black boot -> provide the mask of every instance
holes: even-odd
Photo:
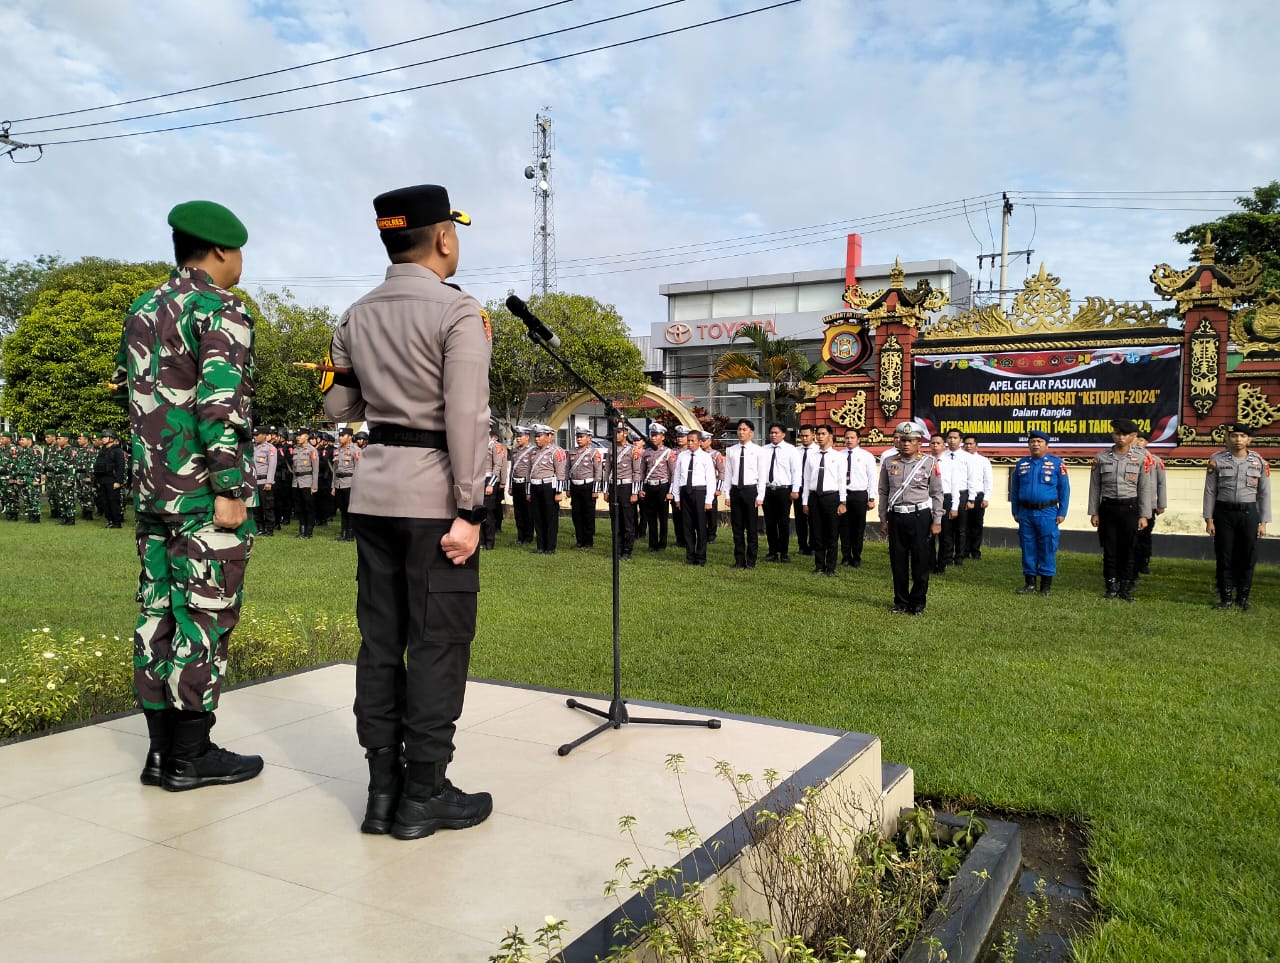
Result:
[[[1219,594],[1220,596],[1219,601],[1214,607],[1215,609],[1224,610],[1231,608],[1233,604],[1232,588],[1225,588],[1220,590]]]
[[[36,524],[40,523],[41,519],[41,514],[28,514],[28,522],[32,524]]]
[[[1135,601],[1133,593],[1134,585],[1133,581],[1126,580],[1119,583],[1118,597],[1123,601],[1130,603]]]
[[[1024,586],[1018,589],[1015,594],[1024,595],[1036,592],[1036,579],[1034,575],[1024,575]]]
[[[1040,587],[1039,591],[1041,595],[1051,595],[1053,576],[1041,576],[1040,581]]]
[[[211,785],[238,783],[254,778],[264,768],[261,756],[240,755],[218,747],[211,742],[208,735],[214,723],[214,713],[178,711],[174,726],[170,757],[164,763],[162,785],[168,791],[183,791]]]
[[[404,766],[399,745],[366,750],[365,755],[369,765],[370,780],[368,790],[368,798],[365,816],[360,828],[363,834],[388,834],[391,830],[404,786]]]
[[[1118,580],[1113,579],[1107,579],[1105,583],[1106,587],[1104,595],[1104,599],[1117,599],[1119,592]]]
[[[407,762],[406,779],[391,831],[395,838],[405,840],[418,839],[431,835],[439,828],[460,829],[476,825],[484,821],[492,812],[492,799],[489,793],[468,794],[453,786],[445,776],[447,763],[423,763]]]
[[[1250,590],[1246,589],[1242,589],[1237,593],[1236,604],[1239,609],[1243,612],[1247,612],[1251,610],[1251,606],[1249,602]]]
[[[144,767],[140,775],[141,785],[161,787],[164,765],[171,752],[176,712],[168,709],[162,710],[144,709],[150,743]]]

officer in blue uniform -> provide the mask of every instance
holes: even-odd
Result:
[[[1048,596],[1056,570],[1056,553],[1059,542],[1059,527],[1065,518],[1069,507],[1070,487],[1066,466],[1060,458],[1047,453],[1050,438],[1043,431],[1033,430],[1028,435],[1029,455],[1019,459],[1013,468],[1010,480],[1010,496],[1012,513],[1019,526],[1019,534],[1025,583],[1017,594],[1029,594],[1036,591],[1036,578],[1040,578],[1039,593]]]

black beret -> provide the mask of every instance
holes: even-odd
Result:
[[[446,188],[438,185],[420,185],[395,190],[378,195],[373,201],[379,231],[395,231],[423,227],[450,220],[468,226],[472,221],[466,213],[452,209]]]
[[[1252,436],[1252,432],[1249,426],[1241,423],[1233,423],[1223,425],[1223,431],[1227,434],[1238,433]]]
[[[1118,418],[1112,420],[1111,424],[1114,431],[1126,434],[1138,433],[1138,426],[1131,419],[1125,418]]]

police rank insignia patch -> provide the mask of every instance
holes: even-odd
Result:
[[[492,340],[492,329],[490,317],[486,310],[481,307],[480,314],[484,326],[487,340],[491,342]]]

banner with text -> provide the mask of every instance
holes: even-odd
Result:
[[[913,358],[914,415],[932,432],[954,428],[976,435],[983,444],[1016,444],[1025,442],[1029,431],[1039,429],[1062,445],[1102,447],[1111,443],[1111,419],[1121,417],[1132,418],[1143,432],[1154,431],[1152,444],[1175,445],[1180,411],[1180,345],[1121,346],[1111,349],[1016,351],[954,355],[915,354]]]

